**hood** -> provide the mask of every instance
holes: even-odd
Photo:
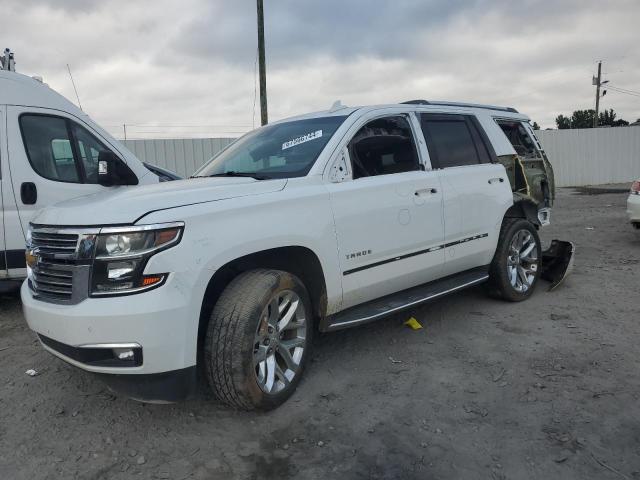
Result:
[[[267,180],[256,180],[252,178],[229,177],[198,178],[131,187],[112,187],[107,191],[96,194],[79,197],[47,207],[34,218],[33,223],[44,225],[69,226],[79,226],[121,224],[131,224],[149,212],[174,208],[187,205],[210,202],[244,196],[264,194],[282,190],[287,183],[287,179]]]

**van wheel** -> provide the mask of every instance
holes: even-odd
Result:
[[[540,264],[541,246],[538,234],[534,226],[528,221],[524,219],[510,219],[505,219],[502,226],[497,249],[490,267],[489,288],[492,295],[513,302],[525,300],[532,294],[540,274]]]
[[[230,282],[221,295],[214,308],[208,324],[204,348],[205,375],[217,399],[226,404],[244,410],[260,409],[265,410],[275,408],[287,400],[295,390],[303,372],[311,344],[312,322],[309,296],[303,284],[296,276],[284,271],[259,269],[243,273]]]

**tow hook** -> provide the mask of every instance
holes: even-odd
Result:
[[[573,268],[575,251],[575,245],[571,242],[554,239],[548,249],[542,252],[542,257],[541,278],[551,283],[548,290],[551,291],[558,287],[571,272]]]

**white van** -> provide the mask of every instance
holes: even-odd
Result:
[[[17,288],[26,275],[25,260],[25,237],[29,223],[37,211],[46,206],[72,198],[104,191],[116,187],[98,184],[98,157],[114,162],[120,166],[122,180],[116,183],[120,185],[154,184],[159,182],[158,176],[148,170],[135,156],[73,104],[41,81],[9,70],[0,70],[0,292]]]

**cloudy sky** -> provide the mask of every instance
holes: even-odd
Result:
[[[326,109],[337,99],[349,105],[397,102],[416,98],[457,100],[508,105],[528,114],[543,127],[553,127],[555,115],[593,107],[595,93],[590,81],[598,60],[604,60],[604,78],[617,87],[640,92],[640,3],[636,0],[477,1],[449,0],[265,0],[269,110],[270,120],[310,111]],[[122,123],[128,124],[129,137],[233,136],[259,125],[259,101],[254,109],[256,50],[255,0],[2,0],[1,46],[11,47],[16,53],[18,72],[42,76],[52,87],[70,99],[76,99],[66,66],[70,64],[84,110],[115,135],[122,136]],[[640,96],[609,91],[600,104],[613,109],[630,122],[640,117]]]

